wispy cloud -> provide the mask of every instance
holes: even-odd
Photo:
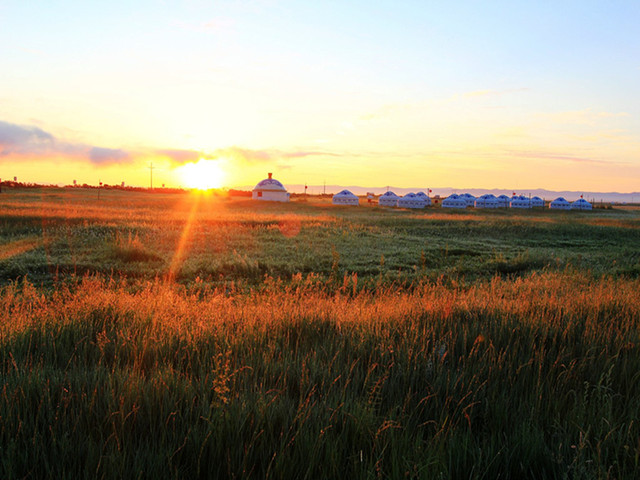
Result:
[[[36,157],[45,160],[56,160],[61,159],[85,161],[98,166],[104,166],[116,164],[129,164],[136,161],[156,157],[164,157],[175,165],[181,165],[201,159],[215,160],[227,158],[239,163],[250,164],[276,163],[285,160],[300,159],[308,157],[336,157],[342,154],[328,151],[300,149],[289,150],[269,149],[249,149],[236,146],[219,149],[209,152],[187,149],[164,149],[142,148],[134,151],[118,148],[109,148],[65,141],[39,127],[31,125],[21,125],[0,121],[0,162],[4,158],[17,161],[24,160],[32,160]]]
[[[572,111],[565,111],[549,113],[539,114],[539,117],[546,122],[551,122],[565,124],[593,125],[605,119],[624,117],[630,116],[627,112],[618,112],[594,111],[588,107],[587,109]]]
[[[195,150],[175,149],[161,149],[153,151],[153,153],[160,156],[165,157],[177,164],[182,164],[191,162],[195,162],[204,156],[201,152]]]
[[[301,150],[285,151],[276,149],[254,150],[233,146],[225,149],[219,149],[213,152],[209,157],[213,159],[220,158],[229,158],[246,163],[251,164],[267,163],[285,159],[295,159],[316,156],[333,156],[331,157],[341,156],[341,154],[332,152],[312,150]]]
[[[557,160],[562,162],[566,162],[582,164],[601,165],[613,166],[613,162],[590,157],[567,154],[546,152],[531,150],[509,150],[504,153],[512,158],[514,158],[548,160]],[[621,164],[620,162],[616,162],[617,166]]]
[[[46,158],[55,158],[62,157],[88,161],[96,165],[102,165],[132,163],[133,155],[127,151],[64,141],[57,138],[52,134],[36,126],[26,126],[0,121],[0,160],[3,157],[18,160],[22,159],[33,160],[34,156]]]
[[[98,147],[92,147],[89,151],[89,157],[90,161],[96,164],[127,163],[131,161],[131,155],[127,152],[121,149],[114,149]]]

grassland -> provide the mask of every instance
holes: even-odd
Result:
[[[419,213],[375,208],[340,208],[316,201],[277,205],[211,196],[107,192],[55,190],[3,192],[0,196],[0,356],[0,478],[636,478],[640,467],[640,211],[619,209],[584,212],[446,212],[437,208]]]

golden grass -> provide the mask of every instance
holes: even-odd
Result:
[[[43,238],[39,236],[31,236],[29,237],[14,241],[7,244],[0,245],[0,261],[3,261],[15,256],[20,255],[29,251],[36,249],[44,244]]]

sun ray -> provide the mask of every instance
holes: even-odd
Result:
[[[191,237],[191,231],[200,203],[202,199],[202,195],[197,193],[192,196],[193,202],[192,206],[184,226],[179,240],[170,265],[167,279],[171,284],[175,279],[176,274],[182,265],[186,254],[186,247]]]

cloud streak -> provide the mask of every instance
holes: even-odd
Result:
[[[230,157],[243,162],[253,164],[267,163],[287,159],[296,159],[317,156],[341,156],[338,154],[329,152],[319,151],[300,150],[292,151],[284,151],[275,149],[257,150],[247,149],[235,146],[224,149],[221,149],[214,152],[215,158],[226,157]]]
[[[108,148],[64,141],[57,138],[52,134],[38,127],[21,125],[0,121],[0,161],[3,157],[15,160],[33,160],[33,157],[56,158],[64,157],[70,159],[84,160],[96,165],[126,164],[133,162],[133,155],[125,150]]]

